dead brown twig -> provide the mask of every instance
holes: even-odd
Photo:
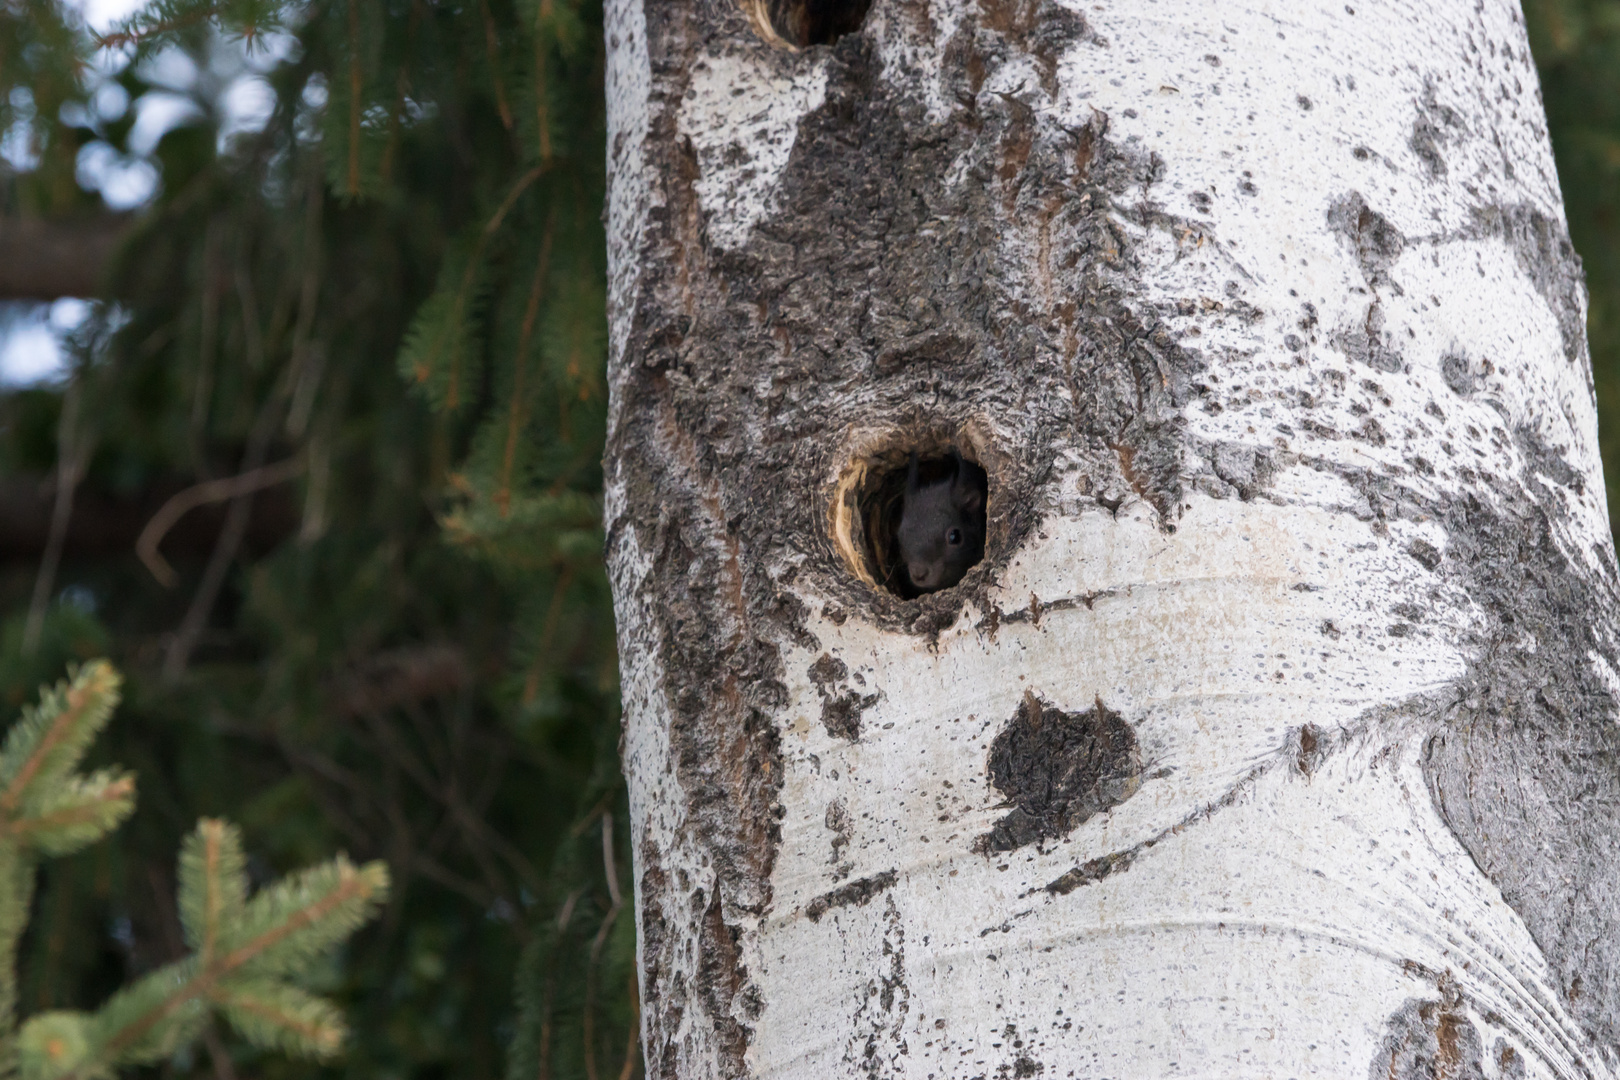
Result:
[[[232,499],[286,482],[302,472],[307,464],[301,455],[270,465],[262,466],[234,476],[199,483],[175,494],[156,512],[142,531],[136,543],[136,554],[161,585],[172,589],[178,582],[178,575],[159,551],[159,545],[166,534],[187,512],[202,506]]]

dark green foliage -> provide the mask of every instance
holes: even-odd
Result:
[[[203,1050],[169,1054],[164,1073],[393,1077],[620,1076],[634,1054],[633,937],[611,613],[601,559],[600,457],[605,416],[602,41],[596,0],[484,0],[455,8],[413,0],[334,0],[294,6],[274,0],[162,0],[100,43],[136,59],[116,77],[134,97],[149,89],[141,59],[177,47],[204,63],[212,50],[298,39],[268,76],[278,107],[265,130],[219,143],[215,102],[198,89],[199,119],[167,134],[155,152],[163,186],[125,248],[104,308],[81,329],[72,391],[23,391],[0,397],[0,485],[74,489],[73,520],[32,632],[28,615],[44,542],[0,555],[0,695],[16,706],[71,660],[109,653],[127,674],[127,703],[103,750],[141,776],[142,806],[116,841],[45,867],[22,959],[23,1012],[88,1006],[185,954],[195,919],[176,922],[174,852],[200,815],[239,822],[248,877],[259,882],[338,851],[390,864],[389,906],[310,985],[340,1005],[352,1029],[345,1058],[326,1064],[261,1051],[225,1023],[203,1029]],[[0,56],[36,55],[35,68],[0,65],[0,78],[67,101],[83,87],[58,80],[98,47],[52,5],[0,2]],[[127,153],[130,125],[89,114],[81,130],[39,119],[40,167],[7,179],[0,210],[60,214],[92,203],[43,197],[49,163],[95,137]],[[139,561],[136,536],[172,495],[194,503]],[[28,52],[35,6],[63,22],[49,50]]]

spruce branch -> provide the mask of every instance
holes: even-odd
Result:
[[[328,1057],[339,1045],[341,1030],[332,1026],[335,1011],[312,1010],[307,1002],[294,1008],[295,989],[276,980],[299,972],[370,919],[387,894],[388,872],[380,861],[358,868],[342,857],[259,891],[234,918],[224,913],[213,955],[207,961],[196,955],[152,973],[110,1000],[97,1017],[98,1060],[126,1064],[155,1060],[171,1050],[181,1036],[192,1038],[207,1021],[209,1004],[221,1007],[239,1033],[259,1045],[283,1050],[295,1044],[303,1054]],[[268,1004],[255,1013],[249,1003],[281,1001],[285,1024],[271,1024]],[[205,862],[211,826],[206,822],[193,846]],[[221,843],[220,857],[213,869],[223,877],[229,859]],[[231,885],[221,879],[214,887],[224,893]],[[89,1073],[64,1074],[87,1080]],[[268,985],[281,988],[269,997]]]
[[[31,791],[62,780],[79,762],[89,745],[106,725],[117,702],[121,679],[106,661],[93,661],[70,673],[70,679],[45,692],[37,705],[25,710],[21,721],[8,732],[0,753],[0,822],[10,823],[16,820]]]
[[[72,774],[97,733],[105,726],[118,700],[119,675],[106,661],[93,661],[50,690],[10,729],[0,752],[0,1075],[36,1080],[100,1080],[124,1066],[155,1062],[203,1035],[216,1009],[254,1045],[318,1059],[332,1058],[342,1046],[345,1030],[336,1007],[289,982],[372,917],[387,893],[389,872],[381,862],[357,867],[342,856],[261,889],[251,899],[239,830],[222,821],[205,818],[183,844],[178,869],[180,922],[194,954],[150,973],[116,993],[95,1013],[61,1010],[39,1014],[15,1031],[17,945],[25,928],[39,857],[69,853],[110,832],[134,807],[134,777],[120,770],[107,768],[84,777]]]
[[[515,181],[494,213],[463,246],[468,250],[462,260],[447,258],[436,292],[425,301],[410,328],[397,364],[402,376],[425,392],[436,409],[453,413],[463,405],[464,359],[476,353],[477,304],[486,248],[517,201],[530,186],[550,169],[548,162],[533,167]]]
[[[115,769],[106,769],[86,777],[66,777],[56,784],[42,789],[28,799],[23,817],[0,823],[0,830],[17,838],[43,856],[60,856],[70,854],[94,842],[113,830],[134,809],[135,783],[134,775]]]
[[[242,40],[249,49],[255,48],[263,35],[287,29],[288,6],[278,0],[227,0],[220,2],[205,0],[152,0],[118,23],[106,33],[89,32],[94,45],[101,49],[138,48],[150,53],[160,46],[173,43],[180,35],[211,23],[227,36]]]
[[[223,987],[216,999],[227,1019],[235,1029],[256,1046],[277,1049],[292,1056],[311,1057],[320,1060],[330,1059],[340,1050],[346,1035],[346,1029],[338,1010],[329,1002],[294,986],[272,981],[239,980]]]
[[[239,918],[246,904],[247,890],[246,862],[238,829],[222,821],[204,818],[182,847],[178,879],[180,919],[187,941],[206,965],[215,955],[223,924],[228,920]]]

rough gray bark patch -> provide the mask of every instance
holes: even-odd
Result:
[[[1369,1070],[1369,1080],[1486,1080],[1481,1061],[1483,1050],[1479,1032],[1452,997],[1436,1000],[1411,999],[1389,1018],[1385,1036]]]
[[[1007,726],[993,739],[987,764],[992,785],[1014,807],[974,844],[977,851],[1002,852],[1065,835],[1089,818],[1120,803],[1136,791],[1140,783],[1140,761],[1133,729],[1098,699],[1093,708],[1077,713],[1063,712],[1028,692]],[[1052,891],[1071,892],[1072,886]]]
[[[1529,428],[1509,434],[1525,455],[1526,469],[1516,478],[1469,472],[1464,492],[1438,499],[1418,495],[1394,477],[1358,470],[1334,469],[1365,496],[1376,518],[1440,521],[1448,538],[1443,552],[1423,540],[1410,542],[1406,553],[1455,584],[1486,617],[1464,645],[1475,658],[1469,671],[1451,690],[1451,702],[1430,719],[1437,732],[1426,743],[1424,769],[1437,809],[1478,866],[1525,922],[1560,981],[1569,1009],[1595,1040],[1607,1046],[1620,1045],[1620,865],[1612,855],[1620,797],[1620,705],[1593,657],[1614,666],[1618,655],[1614,614],[1620,608],[1616,569],[1609,549],[1594,552],[1598,566],[1579,565],[1559,546],[1555,524],[1568,510],[1559,489],[1578,494],[1584,484],[1578,472]],[[1395,607],[1391,634],[1408,635],[1423,613]]]
[[[1406,238],[1388,219],[1370,208],[1362,195],[1356,191],[1351,191],[1329,204],[1328,217],[1330,227],[1350,245],[1369,285],[1378,286],[1387,282],[1389,270],[1406,248]]]
[[[946,121],[930,121],[923,87],[887,81],[871,43],[857,32],[815,57],[828,60],[824,105],[802,119],[774,209],[735,251],[711,246],[697,195],[697,154],[678,130],[679,109],[699,57],[744,49],[787,72],[807,56],[761,46],[739,8],[731,4],[659,3],[645,7],[652,85],[645,164],[656,180],[628,332],[613,375],[615,417],[606,453],[624,510],[608,529],[610,562],[622,559],[621,531],[631,529],[649,569],[640,577],[669,718],[668,737],[692,849],[711,854],[714,892],[704,899],[709,936],[745,913],[756,917],[770,904],[782,767],[773,720],[786,701],[782,647],[819,651],[794,592],[812,591],[879,627],[931,637],[952,624],[968,602],[991,609],[990,588],[1040,521],[1039,498],[1060,444],[1082,443],[1094,459],[1087,494],[1117,498],[1134,489],[1172,530],[1180,511],[1181,414],[1202,360],[1179,345],[1153,308],[1138,309],[1140,266],[1115,216],[1151,229],[1198,228],[1163,212],[1152,197],[1163,163],[1111,140],[1103,113],[1078,129],[1063,128],[1009,95],[977,94],[996,67],[1034,56],[1043,84],[1055,90],[1056,60],[1073,42],[1099,43],[1078,14],[1047,0],[985,0],[947,44],[946,91],[965,107]],[[853,424],[928,435],[978,427],[995,434],[981,456],[992,490],[985,559],[955,588],[908,601],[860,583],[839,558],[828,530],[831,482],[850,451],[840,441]],[[839,737],[857,738],[863,695],[829,681],[822,721]],[[702,884],[665,880],[644,902],[643,919],[675,918]],[[647,946],[648,1000],[673,1000],[655,977],[680,965]],[[730,1008],[744,983],[715,974],[702,1008]],[[665,1061],[662,1040],[675,1038],[669,1016],[649,1016],[649,1060]],[[744,1029],[729,1044],[727,1068],[741,1076]],[[691,1023],[732,1023],[731,1012]]]
[[[1469,496],[1442,510],[1449,541],[1441,572],[1457,577],[1488,618],[1478,637],[1474,669],[1457,685],[1441,731],[1427,743],[1425,770],[1437,808],[1476,862],[1523,918],[1561,982],[1570,1010],[1601,1043],[1620,1043],[1620,866],[1614,854],[1615,816],[1620,803],[1620,733],[1615,696],[1594,667],[1592,656],[1616,657],[1610,630],[1617,602],[1612,565],[1600,578],[1571,563],[1554,538],[1546,507],[1559,505],[1555,496],[1533,501],[1511,484],[1499,483],[1495,506]],[[1546,488],[1539,474],[1523,478],[1526,486]]]
[[[1530,279],[1558,321],[1566,359],[1573,363],[1583,362],[1587,355],[1584,310],[1585,287],[1581,260],[1573,248],[1562,222],[1550,219],[1536,208],[1526,205],[1502,205],[1494,203],[1475,208],[1473,233],[1479,236],[1499,238],[1507,243],[1520,267]]]
[[[1454,582],[1486,613],[1485,624],[1467,644],[1476,659],[1426,748],[1426,776],[1441,814],[1480,867],[1525,921],[1561,980],[1570,1009],[1595,1039],[1608,1046],[1620,1045],[1620,867],[1612,857],[1620,795],[1620,705],[1596,665],[1616,662],[1617,573],[1609,549],[1594,551],[1595,567],[1559,547],[1558,526],[1586,485],[1580,473],[1533,428],[1522,426],[1489,434],[1515,443],[1527,466],[1519,477],[1498,477],[1459,467],[1464,492],[1437,500],[1417,495],[1397,477],[1329,466],[1364,493],[1376,517],[1442,521],[1447,532],[1446,551],[1416,539],[1406,549],[1417,562]],[[1557,320],[1567,361],[1586,365],[1582,269],[1562,225],[1532,207],[1480,202],[1461,231],[1406,238],[1355,191],[1332,203],[1329,224],[1353,248],[1370,289],[1400,287],[1388,275],[1395,260],[1415,243],[1503,241]],[[1376,292],[1364,324],[1340,328],[1333,340],[1350,358],[1399,378],[1408,368],[1385,327]],[[1445,173],[1439,147],[1459,131],[1458,119],[1429,93],[1421,104],[1413,144],[1436,176]],[[1442,356],[1441,375],[1460,399],[1488,394],[1499,369],[1490,357],[1456,352]],[[1414,613],[1391,610],[1395,637],[1414,633]],[[1433,464],[1416,458],[1409,463],[1422,476],[1432,473]],[[1427,413],[1445,425],[1445,409],[1431,402]]]
[[[1454,109],[1439,102],[1434,85],[1430,84],[1416,106],[1409,146],[1423,163],[1431,181],[1439,180],[1447,175],[1448,167],[1442,152],[1443,146],[1464,134],[1462,119]]]
[[[738,930],[724,919],[720,894],[715,892],[703,915],[699,937],[699,958],[696,991],[714,1028],[716,1039],[725,1060],[741,1062],[752,1031],[734,1014],[734,1005],[740,1004],[748,1019],[757,1019],[764,1008],[739,959]],[[701,903],[702,889],[693,895]]]

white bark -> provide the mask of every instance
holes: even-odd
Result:
[[[1512,1],[1282,5],[1161,0],[877,0],[862,32],[831,48],[773,49],[723,0],[608,2],[613,419],[609,450],[609,550],[620,631],[650,1075],[662,1077],[1620,1076],[1614,579],[1579,285],[1521,18]],[[876,591],[839,557],[837,487],[864,455],[946,436],[977,453],[992,478],[987,560],[958,588],[909,602]],[[1132,745],[1067,806],[1041,802],[1042,764],[1068,752],[1034,729],[1039,712],[1085,733],[1118,716]],[[989,762],[1014,729],[1040,751],[998,780]]]

